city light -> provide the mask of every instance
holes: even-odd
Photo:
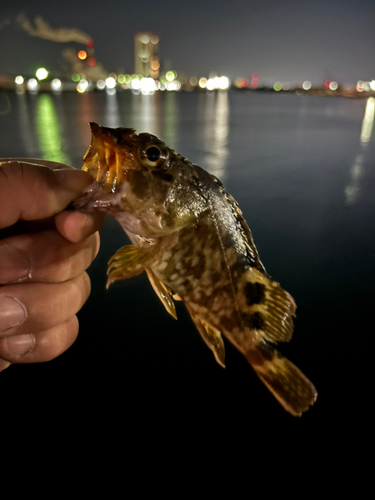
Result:
[[[87,57],[87,52],[83,50],[80,50],[77,55],[80,60],[85,60]]]
[[[106,86],[106,85],[104,80],[101,79],[96,82],[96,85],[99,90],[103,90]]]
[[[165,76],[168,82],[171,82],[177,78],[177,73],[174,71],[167,71],[166,75]]]
[[[60,91],[62,87],[62,83],[60,79],[56,78],[52,80],[51,85],[52,90],[56,91]]]
[[[89,86],[89,82],[85,79],[81,79],[79,83],[77,84],[76,89],[79,93],[83,93],[87,91]]]
[[[37,91],[38,87],[38,81],[34,78],[32,78],[27,81],[27,86],[28,90],[33,91]]]
[[[24,78],[20,75],[18,76],[16,76],[15,79],[15,83],[18,85],[22,85],[24,82]]]
[[[310,81],[304,81],[302,85],[302,87],[304,90],[308,90],[311,89],[312,84],[311,83]]]
[[[156,89],[155,82],[153,78],[148,78],[144,77],[139,81],[140,87],[139,87],[142,93],[146,95],[148,94],[152,94],[155,90]]]
[[[329,89],[333,91],[336,90],[337,90],[338,86],[338,83],[334,81],[331,81],[329,85]]]
[[[218,87],[219,89],[224,90],[228,89],[230,85],[230,81],[228,77],[224,76],[223,76],[219,78]]]
[[[111,77],[106,78],[105,83],[107,88],[110,89],[114,89],[116,86],[116,81],[114,77],[113,76],[109,76]]]
[[[273,88],[276,91],[280,91],[282,88],[282,83],[280,82],[275,82]]]
[[[199,87],[203,89],[206,88],[207,84],[207,78],[203,77],[202,76],[199,80]]]
[[[169,91],[176,91],[180,90],[181,86],[181,82],[180,81],[176,79],[171,82],[168,82],[166,86],[166,89]]]
[[[47,78],[48,76],[48,71],[44,68],[39,68],[36,72],[36,76],[38,79],[39,80],[43,80]]]

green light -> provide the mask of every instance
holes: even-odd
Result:
[[[38,96],[36,117],[37,135],[39,140],[39,144],[43,159],[65,163],[70,163],[62,149],[62,144],[60,128],[60,122],[56,113],[56,110],[54,102],[51,96],[43,93],[42,95]]]
[[[38,79],[39,80],[43,80],[47,78],[48,76],[48,71],[44,68],[38,68],[36,72],[36,76]]]
[[[75,82],[79,82],[80,78],[80,75],[76,73],[73,73],[71,76],[72,81]]]
[[[274,86],[273,87],[275,91],[280,91],[282,88],[282,83],[280,82],[275,82]]]
[[[168,71],[165,76],[167,80],[167,81],[171,82],[176,78],[177,74],[176,72],[172,71]]]

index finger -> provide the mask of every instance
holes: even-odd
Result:
[[[48,166],[29,163],[22,161],[10,161],[0,162],[0,228],[8,227],[14,224],[19,220],[36,220],[50,217],[64,210],[70,202],[79,196],[85,187],[92,183],[92,177],[85,172],[76,170],[66,166],[53,169]]]
[[[9,162],[15,162],[28,163],[36,165],[46,166],[55,169],[63,168],[64,169],[71,169],[75,170],[74,167],[58,162],[47,160],[31,158],[0,158],[0,163]]]

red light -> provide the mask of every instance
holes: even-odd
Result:
[[[257,80],[255,81],[259,80],[259,75],[260,77],[259,73],[255,72],[251,75],[252,80]]]
[[[251,83],[251,85],[253,88],[257,88],[259,85],[259,81],[256,81],[252,80]]]
[[[241,78],[240,83],[241,87],[245,88],[246,87],[249,85],[249,82],[247,78]]]
[[[91,40],[85,44],[87,45],[85,46],[89,47],[93,47],[94,46],[94,42],[95,41]]]
[[[326,80],[325,83],[325,87],[329,88],[331,81],[332,80]]]
[[[89,59],[88,57],[87,64],[90,66],[95,66],[96,64],[97,63],[95,58],[94,57],[90,57]]]

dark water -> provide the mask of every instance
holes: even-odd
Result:
[[[66,162],[79,168],[91,137],[86,123],[93,120],[110,127],[124,126],[154,133],[183,155],[219,176],[242,208],[267,271],[293,295],[298,307],[293,341],[279,349],[294,361],[315,384],[320,395],[315,406],[300,419],[293,419],[278,405],[241,356],[227,343],[227,369],[221,369],[201,340],[183,306],[177,303],[178,323],[167,314],[143,275],[105,289],[106,260],[127,240],[114,221],[107,220],[102,232],[102,250],[90,271],[94,291],[80,315],[81,333],[75,345],[57,360],[43,365],[13,367],[2,374],[3,393],[11,399],[14,414],[19,408],[14,400],[33,408],[37,416],[47,409],[52,418],[74,416],[81,433],[88,438],[86,424],[93,422],[100,442],[117,439],[122,448],[135,437],[142,447],[168,446],[180,452],[192,440],[224,450],[263,448],[274,454],[274,438],[281,447],[288,445],[306,456],[322,450],[336,456],[361,440],[359,436],[366,428],[361,416],[369,413],[370,398],[362,397],[371,356],[366,354],[373,332],[375,241],[374,228],[375,190],[374,101],[252,93],[134,95],[130,93],[104,94],[28,95],[0,94],[1,157],[34,157]]]

